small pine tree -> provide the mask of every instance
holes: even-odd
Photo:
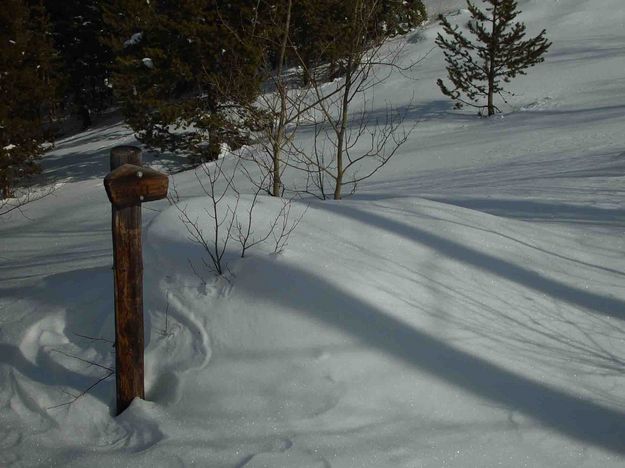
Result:
[[[447,67],[447,76],[452,85],[448,87],[440,78],[437,83],[443,94],[456,101],[456,107],[461,108],[466,105],[480,109],[486,109],[489,117],[499,111],[494,103],[494,95],[503,92],[503,83],[507,83],[518,75],[524,75],[526,69],[544,61],[543,56],[552,44],[545,38],[545,30],[535,37],[524,41],[526,26],[522,23],[514,21],[519,13],[516,0],[482,0],[489,5],[484,12],[468,0],[468,8],[472,18],[468,25],[469,32],[476,38],[475,43],[466,38],[457,26],[453,26],[441,15],[440,20],[447,38],[439,33],[435,43],[443,50]],[[486,104],[481,104],[484,97],[488,98]]]
[[[44,140],[43,126],[46,113],[53,105],[57,90],[54,77],[54,63],[57,57],[52,46],[50,26],[42,4],[23,0],[6,0],[6,4],[0,10],[0,198],[5,199],[13,196],[15,187],[24,179],[39,172],[38,158],[42,151],[41,144]]]

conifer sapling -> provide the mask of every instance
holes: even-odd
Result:
[[[453,26],[441,14],[440,19],[445,35],[439,33],[435,43],[443,50],[447,67],[447,77],[452,85],[448,85],[440,78],[437,83],[443,94],[456,101],[456,108],[461,108],[466,105],[487,111],[489,117],[499,110],[494,103],[494,97],[504,91],[502,83],[507,83],[518,75],[526,75],[526,69],[544,61],[544,55],[552,44],[545,37],[545,30],[533,38],[525,40],[526,28],[524,23],[514,21],[520,12],[516,0],[482,0],[488,5],[484,12],[469,0],[467,0],[468,9],[471,15],[471,19],[468,24],[468,29],[474,39],[466,38],[457,25]]]

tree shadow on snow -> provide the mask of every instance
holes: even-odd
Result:
[[[72,182],[96,179],[101,179],[110,172],[110,150],[116,146],[126,144],[142,147],[141,143],[137,141],[132,131],[128,128],[123,126],[121,120],[112,124],[99,126],[82,133],[60,140],[55,146],[53,150],[43,156],[41,160],[42,172],[35,180],[43,185],[58,182]],[[191,168],[186,157],[173,153],[144,150],[143,155],[143,164],[148,166],[155,165],[162,166],[172,173]]]
[[[444,170],[423,171],[415,176],[384,182],[370,182],[365,185],[369,193],[354,195],[355,200],[375,200],[413,196],[463,207],[499,216],[538,222],[587,224],[602,226],[625,226],[625,211],[613,202],[611,206],[597,206],[596,201],[597,184],[614,194],[614,199],[618,200],[618,185],[625,168],[625,154],[621,151],[578,155],[559,154],[529,159],[525,157],[485,167],[462,168],[454,171]],[[485,197],[483,188],[487,186],[494,195]],[[593,179],[593,186],[584,183],[584,179]]]
[[[256,258],[253,262],[260,262],[260,269],[268,274],[254,275],[254,280],[245,281],[246,293],[253,297],[273,301],[294,311],[311,316],[357,338],[367,345],[402,360],[419,370],[467,391],[476,396],[520,412],[534,419],[543,425],[571,438],[625,455],[625,413],[573,396],[507,370],[502,367],[457,349],[441,340],[413,328],[376,307],[344,292],[334,284],[318,276],[279,262]],[[461,251],[456,253],[470,261],[479,254]],[[274,284],[289,284],[277,293]],[[529,273],[519,270],[515,272],[529,280]],[[495,263],[493,268],[497,269],[502,266]]]
[[[616,45],[606,45],[607,39],[603,38],[596,43],[601,44],[594,47],[561,47],[553,51],[548,54],[548,62],[562,64],[582,61],[587,62],[591,60],[600,60],[625,57],[625,48],[619,43],[613,43]]]
[[[607,316],[625,320],[625,302],[621,300],[577,288],[547,277],[539,273],[464,245],[415,227],[341,204],[317,204],[318,207],[329,209],[338,214],[372,226],[392,232],[409,240],[426,246],[446,256],[484,271],[501,277],[553,298],[587,310]]]

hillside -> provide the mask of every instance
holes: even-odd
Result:
[[[404,109],[414,132],[388,165],[360,185],[356,194],[338,202],[299,198],[292,210],[305,214],[281,254],[265,243],[242,259],[233,244],[226,254],[229,271],[226,280],[190,267],[189,260],[200,267],[206,253],[188,237],[177,210],[165,201],[152,203],[144,211],[144,233],[147,401],[136,401],[121,417],[113,417],[115,378],[108,378],[74,401],[74,397],[98,381],[114,363],[112,266],[109,203],[101,182],[107,172],[110,147],[136,143],[129,128],[116,121],[62,140],[43,158],[44,180],[58,185],[55,193],[0,221],[0,466],[92,466],[323,467],[622,466],[625,461],[625,254],[623,185],[625,178],[625,14],[621,0],[519,0],[530,34],[545,29],[553,45],[544,62],[510,85],[515,94],[502,106],[503,114],[488,120],[457,110],[440,93],[434,81],[444,74],[442,54],[432,46],[440,27],[434,22],[392,43],[402,45],[401,65],[425,58],[411,74],[394,72],[366,103],[373,112],[383,112],[389,104]],[[203,212],[207,202],[192,170],[171,176],[188,212],[210,229]],[[278,200],[261,197],[255,219],[264,224],[282,207]],[[458,0],[430,3],[431,7],[454,12],[454,23],[469,18]],[[177,164],[147,156],[147,163],[160,167]],[[232,168],[237,155],[225,155],[224,168]]]

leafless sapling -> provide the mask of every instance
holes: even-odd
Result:
[[[293,165],[305,171],[311,184],[315,186],[323,199],[330,190],[335,200],[341,199],[347,185],[353,193],[360,182],[370,177],[387,164],[401,146],[406,142],[413,127],[404,124],[410,105],[401,112],[388,105],[379,115],[373,115],[373,109],[367,104],[375,88],[389,78],[391,71],[399,68],[398,59],[401,48],[396,41],[392,46],[383,34],[373,35],[369,29],[377,2],[357,0],[354,5],[349,24],[340,40],[345,41],[343,45],[344,55],[341,61],[343,75],[329,94],[325,82],[313,71],[308,71],[316,98],[315,107],[323,117],[314,124],[314,141],[311,148],[296,149],[297,157]],[[353,110],[360,101],[363,106],[357,111]],[[330,181],[331,189],[326,188],[326,180]]]

